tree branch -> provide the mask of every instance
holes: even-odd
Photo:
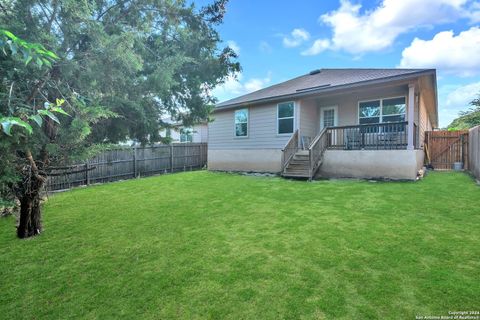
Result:
[[[39,172],[39,170],[35,162],[31,153],[30,149],[27,149],[26,152],[26,158],[30,164],[30,167],[31,165],[33,175],[39,180],[42,181],[46,181],[46,179],[45,177],[40,175]]]

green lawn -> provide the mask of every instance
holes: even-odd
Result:
[[[414,319],[415,315],[447,315],[449,311],[480,310],[480,189],[469,176],[461,173],[432,173],[420,182],[376,182],[340,180],[309,183],[276,178],[252,177],[201,171],[160,176],[84,188],[52,196],[44,208],[44,233],[36,238],[22,241],[15,238],[14,217],[0,219],[0,319],[65,319],[69,318],[128,319],[202,318],[215,319]]]

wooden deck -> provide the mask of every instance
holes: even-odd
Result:
[[[311,141],[311,143],[307,146],[300,142],[298,129],[292,136],[283,150],[282,165],[282,176],[287,177],[313,179],[322,164],[324,152],[329,149],[338,150],[403,150],[407,149],[408,141],[408,122],[392,122],[390,123],[364,124],[360,125],[329,127],[322,130],[317,136],[312,139],[309,137],[302,137],[301,141]],[[414,135],[416,137],[418,132],[414,125]],[[418,145],[418,138],[415,138],[415,145]]]

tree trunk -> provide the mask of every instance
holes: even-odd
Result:
[[[17,194],[20,202],[20,215],[19,224],[17,228],[17,236],[20,238],[26,238],[38,235],[42,231],[41,218],[40,195],[45,179],[44,176],[32,174],[30,169],[29,173],[25,175]]]

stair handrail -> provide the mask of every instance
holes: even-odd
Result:
[[[310,165],[309,172],[309,180],[312,180],[319,166],[319,163],[322,158],[324,153],[328,146],[327,140],[328,134],[327,136],[328,127],[325,127],[315,138],[310,145],[308,149],[309,153],[309,161]]]
[[[285,169],[288,164],[298,150],[299,146],[298,135],[298,128],[292,135],[285,146],[282,150],[282,161],[281,172],[284,172]]]

